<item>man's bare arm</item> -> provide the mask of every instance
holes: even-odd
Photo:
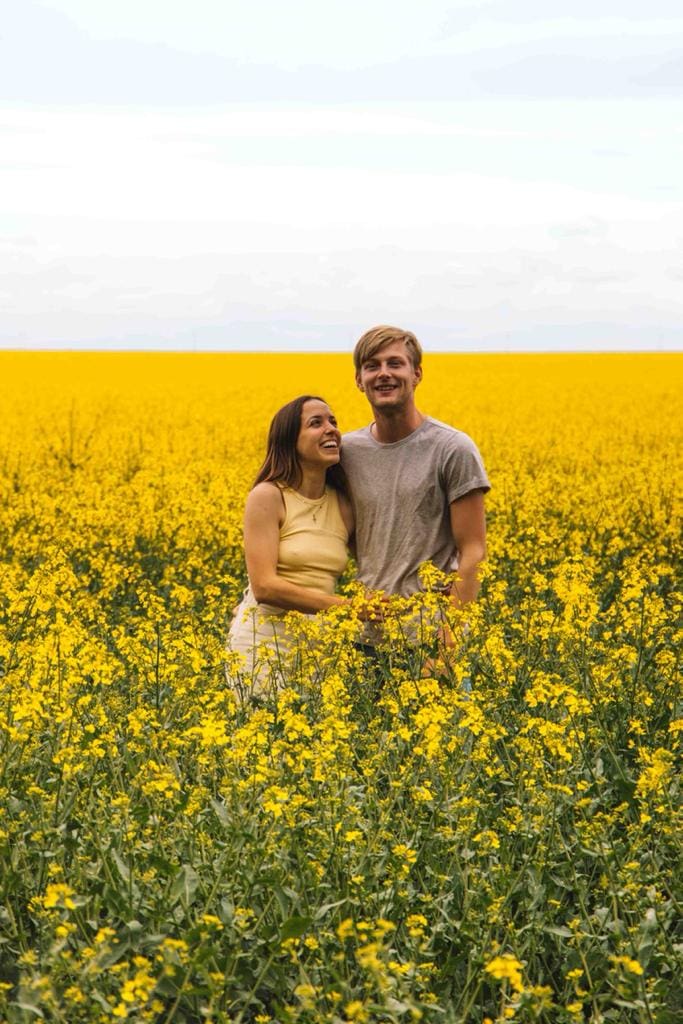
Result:
[[[486,556],[486,525],[484,501],[484,493],[480,490],[475,490],[451,503],[450,508],[451,528],[458,554],[458,580],[452,585],[451,596],[454,604],[459,608],[475,599],[479,590],[479,581],[478,568]]]
[[[458,554],[458,563],[457,578],[451,589],[451,601],[454,607],[459,609],[476,599],[479,591],[479,567],[486,556],[486,526],[484,500],[484,491],[476,490],[451,503],[450,508],[451,527]],[[445,629],[443,639],[448,647],[454,646],[457,641],[449,629]]]

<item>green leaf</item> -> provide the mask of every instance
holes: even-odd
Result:
[[[107,952],[101,955],[98,959],[98,963],[102,969],[106,969],[112,966],[120,960],[128,951],[130,947],[128,942],[120,942]],[[107,1006],[110,1009],[109,1003]]]
[[[348,902],[347,898],[345,898],[333,902],[329,902],[322,905],[316,910],[315,915],[316,920],[317,920],[325,916],[329,911],[338,907]]]
[[[36,1005],[27,1001],[27,997],[21,997],[10,1005],[18,1006],[22,1010],[26,1012],[32,1013],[41,1018],[45,1018],[41,1009]]]
[[[288,899],[286,893],[280,885],[274,884],[272,887],[272,891],[276,898],[283,914],[288,913],[291,907],[291,899]]]
[[[111,848],[110,852],[114,863],[122,880],[127,884],[130,882],[130,869],[117,850]]]
[[[200,879],[194,868],[189,864],[183,864],[175,879],[171,889],[170,897],[172,906],[181,901],[186,905],[190,904],[198,888]]]
[[[393,997],[387,997],[387,1009],[395,1013],[403,1014],[408,1012],[411,1008],[409,1004],[398,1000]]]
[[[548,925],[543,928],[544,932],[566,938],[571,937],[573,934],[569,928],[565,926]]]
[[[280,931],[280,943],[288,939],[300,937],[308,928],[313,921],[309,916],[304,917],[297,915],[291,915],[283,924]]]
[[[226,807],[223,803],[214,798],[212,798],[210,802],[221,824],[226,828],[230,826],[231,820]]]
[[[646,911],[643,919],[641,923],[641,930],[644,932],[654,931],[658,929],[659,925],[655,908],[649,907]]]
[[[99,1005],[108,1013],[106,1014],[111,1014],[111,1004],[107,1002],[103,995],[96,991],[91,992],[91,999]]]

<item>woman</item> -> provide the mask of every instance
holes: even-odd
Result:
[[[278,685],[278,655],[289,647],[284,617],[291,610],[312,614],[347,602],[334,593],[336,582],[347,564],[349,539],[353,531],[353,515],[340,462],[341,437],[335,418],[327,404],[318,396],[302,395],[278,410],[269,429],[266,457],[247,500],[244,521],[244,543],[249,586],[237,610],[229,634],[228,648],[245,656],[244,672],[253,679],[253,692],[262,693]]]

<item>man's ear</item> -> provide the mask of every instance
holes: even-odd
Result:
[[[417,366],[419,367],[414,368],[415,380],[415,387],[421,382],[423,375],[421,366]]]
[[[358,388],[363,394],[365,390],[361,382],[361,378],[359,373],[357,373],[355,379],[357,388]]]

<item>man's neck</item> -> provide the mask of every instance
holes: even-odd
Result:
[[[407,437],[417,429],[425,418],[414,406],[411,410],[398,411],[393,415],[375,410],[375,421],[371,424],[370,431],[374,439],[380,443],[385,444],[394,443]]]

